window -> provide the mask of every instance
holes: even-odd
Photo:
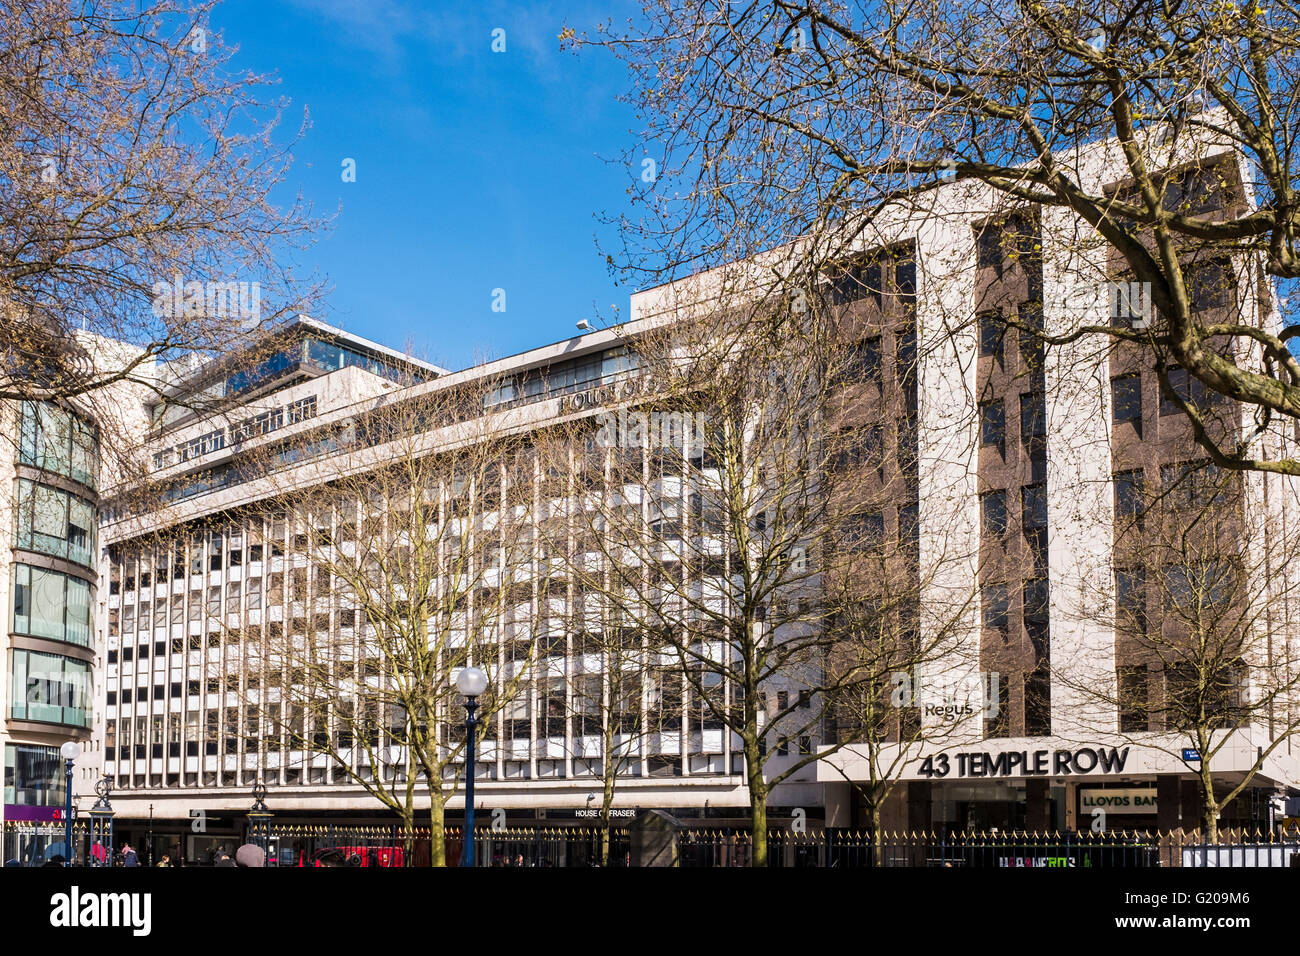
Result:
[[[652,676],[649,692],[647,711],[653,729],[659,731],[675,731],[681,729],[681,716],[682,697],[680,676],[669,669],[661,669]]]
[[[1236,487],[1237,481],[1236,475],[1221,468],[1206,460],[1165,465],[1161,469],[1162,491],[1168,501],[1176,507],[1197,508],[1213,504],[1222,504],[1228,501]]]
[[[11,653],[10,717],[87,728],[92,724],[91,698],[92,678],[90,664],[56,655],[33,651],[15,649]]]
[[[1006,584],[992,584],[984,586],[981,590],[981,600],[983,608],[984,627],[988,630],[1001,632],[1005,638],[1009,622],[1009,605],[1008,590]]]
[[[1024,582],[1022,590],[1023,608],[1023,619],[1027,625],[1034,623],[1046,623],[1049,617],[1050,597],[1049,582],[1047,578],[1032,578]]]
[[[66,779],[64,763],[58,748],[19,744],[6,744],[4,748],[4,801],[7,806],[23,806],[62,807],[66,799]],[[106,731],[106,750],[109,745],[110,736]]]
[[[1149,692],[1148,669],[1146,665],[1132,665],[1117,667],[1117,677],[1119,720],[1119,728],[1122,733],[1143,732],[1148,731]]]
[[[1142,568],[1135,569],[1115,569],[1117,626],[1120,630],[1136,634],[1146,633],[1147,623],[1145,575]]]
[[[1046,528],[1048,523],[1048,512],[1046,488],[1045,484],[1025,485],[1021,490],[1022,506],[1022,529],[1027,532]]]
[[[985,736],[990,738],[1009,737],[1011,732],[1009,702],[1009,680],[997,679],[991,681],[986,699]]]
[[[989,402],[981,403],[979,407],[980,416],[981,446],[995,446],[1001,448],[1005,440],[1005,413],[1003,403],[1001,399]]]
[[[996,310],[982,312],[977,316],[979,331],[979,356],[984,357],[994,357],[1001,363],[1005,360],[1003,347],[1006,333],[1006,325],[1001,316]]]
[[[284,423],[284,409],[276,408],[248,418],[229,427],[229,440],[232,445],[270,432],[282,427]]]
[[[919,506],[915,503],[900,506],[898,510],[899,530],[899,540],[914,546],[919,544],[920,525],[919,516]]]
[[[1217,175],[1213,168],[1197,165],[1170,175],[1162,184],[1161,206],[1164,210],[1185,215],[1199,215],[1215,209],[1221,209],[1223,205],[1217,182]]]
[[[1025,732],[1027,736],[1051,736],[1051,695],[1050,668],[1044,665],[1036,668],[1025,677],[1024,688],[1025,714]]]
[[[850,515],[845,518],[844,546],[856,550],[864,550],[880,547],[884,538],[884,519],[882,514],[877,512]]]
[[[883,426],[875,425],[859,428],[842,430],[838,435],[834,451],[834,464],[837,470],[847,470],[857,466],[877,467],[883,462]]]
[[[1186,369],[1179,367],[1171,367],[1167,372],[1169,387],[1165,388],[1162,382],[1161,397],[1161,416],[1181,413],[1181,409],[1174,396],[1183,403],[1203,412],[1214,405],[1231,401],[1228,397],[1217,391],[1208,387],[1198,379],[1191,377]]]
[[[881,379],[882,355],[881,340],[879,336],[872,336],[846,346],[844,360],[844,376],[846,380],[854,382],[879,383]]]
[[[917,333],[914,326],[908,325],[897,330],[895,334],[895,376],[900,388],[910,394],[914,390],[917,378],[918,367],[917,344]],[[909,402],[914,402],[914,398],[909,398]]]
[[[1168,370],[1167,374],[1168,382],[1168,388],[1162,387],[1161,416],[1180,413],[1181,409],[1175,400],[1175,397],[1185,403],[1191,403],[1191,393],[1187,371],[1179,366]]]
[[[1235,288],[1235,280],[1229,265],[1225,260],[1215,259],[1201,263],[1185,266],[1183,270],[1186,281],[1191,313],[1196,313],[1211,309],[1223,308],[1230,306]]]
[[[997,225],[987,224],[979,229],[977,236],[977,265],[981,268],[994,268],[1001,275],[1003,258],[1002,243],[1002,228]]]
[[[1022,443],[1027,445],[1035,438],[1043,437],[1046,433],[1046,404],[1045,395],[1040,392],[1032,392],[1020,394],[1020,427]]]
[[[1117,377],[1111,380],[1112,392],[1112,415],[1114,423],[1133,422],[1140,424],[1142,417],[1142,398],[1140,373]]]
[[[870,294],[879,308],[882,303],[881,263],[875,260],[865,262],[851,262],[835,267],[832,272],[826,290],[827,301],[833,305],[844,304],[857,301]]]
[[[223,449],[226,443],[226,434],[224,430],[217,430],[188,441],[176,446],[177,457],[182,462],[201,457],[215,451]]]
[[[67,411],[49,403],[37,402],[23,402],[21,408],[20,438],[18,459],[20,463],[58,473],[93,488],[96,483],[98,468],[98,440],[93,427]]]
[[[13,631],[17,633],[66,641],[84,646],[90,646],[91,633],[90,616],[90,586],[87,582],[53,571],[17,564],[13,568],[14,586]]]
[[[991,538],[1001,538],[1007,533],[1008,527],[1006,499],[1006,490],[999,490],[986,493],[981,496],[981,517],[982,529],[985,536]]]
[[[288,407],[288,419],[290,424],[298,423],[315,417],[317,413],[317,396],[313,395],[290,403]]]
[[[530,726],[531,694],[526,691],[518,697],[510,701],[504,709],[504,733],[506,739],[527,739],[531,736]]]
[[[1144,509],[1144,475],[1141,469],[1117,473],[1113,476],[1116,516],[1140,517]]]
[[[1044,341],[1031,332],[1023,328],[1018,331],[1018,342],[1021,361],[1025,371],[1033,374],[1042,373],[1043,367]],[[1021,324],[1035,330],[1043,330],[1043,316],[1041,303],[1037,300],[1026,300],[1017,306],[1018,318]]]
[[[898,294],[905,296],[914,295],[916,290],[916,265],[915,260],[909,257],[897,261],[895,267],[895,288]]]
[[[1188,620],[1205,627],[1202,620],[1205,614],[1222,609],[1231,601],[1237,590],[1237,577],[1230,565],[1222,561],[1208,561],[1198,565],[1171,565],[1164,568],[1165,608],[1180,612]]]
[[[89,501],[55,488],[20,479],[18,483],[18,547],[66,559],[93,568],[96,551],[96,511]]]

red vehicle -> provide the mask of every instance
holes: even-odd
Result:
[[[306,860],[300,852],[298,867],[315,867],[344,865],[348,866],[379,867],[404,867],[404,848],[393,846],[339,846],[319,849],[313,852]]]

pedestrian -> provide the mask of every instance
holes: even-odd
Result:
[[[170,867],[172,866],[169,854],[163,854],[157,866],[160,867]]]
[[[123,865],[127,867],[137,867],[139,863],[136,852],[129,843],[124,843],[123,848]]]
[[[261,868],[265,866],[266,853],[262,848],[254,844],[244,844],[237,849],[235,857],[237,867]]]
[[[233,867],[237,866],[236,862],[223,850],[223,851],[218,852],[215,867]]]

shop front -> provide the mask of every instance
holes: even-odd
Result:
[[[885,804],[881,825],[887,830],[949,834],[1017,831],[1111,833],[1126,831],[1201,830],[1203,817],[1198,760],[1179,757],[1179,751],[1166,745],[1148,746],[1122,739],[1067,743],[1051,739],[1029,738],[973,741],[966,745],[928,752],[915,747],[915,758],[903,761],[903,772]],[[827,818],[839,826],[866,826],[865,793],[851,781],[868,779],[868,756],[850,747],[828,757],[818,776],[827,784]],[[1271,800],[1292,787],[1294,774],[1276,762],[1267,764],[1219,817],[1220,828],[1269,829]],[[1242,780],[1254,747],[1222,748],[1216,756],[1216,791],[1224,794]]]
[[[66,801],[66,778],[63,760],[57,747],[9,743],[5,745],[4,810],[4,860],[6,866],[37,866],[64,852],[64,809]]]

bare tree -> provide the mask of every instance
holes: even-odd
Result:
[[[890,462],[868,484],[861,479],[870,458],[886,447],[878,429],[899,424],[897,404],[916,376],[916,333],[901,309],[884,328],[895,359],[881,360],[881,338],[820,304],[820,289],[790,289],[788,297],[770,298],[744,285],[744,275],[727,274],[707,302],[684,292],[692,307],[667,310],[659,327],[639,329],[628,346],[638,356],[641,390],[600,414],[570,422],[582,488],[571,511],[585,544],[574,549],[574,561],[590,561],[584,584],[640,636],[645,663],[647,756],[679,761],[703,751],[742,762],[749,794],[754,866],[767,866],[767,803],[773,789],[855,739],[855,734],[828,735],[823,726],[828,707],[840,707],[849,730],[850,699],[867,688],[887,686],[891,675],[930,662],[953,633],[939,628],[920,636],[916,558],[917,506],[916,437],[905,426],[889,439]],[[900,619],[907,636],[884,650],[866,637],[861,616],[874,597],[870,620]],[[877,380],[883,366],[891,372],[890,398],[855,416],[863,385]]]
[[[463,705],[454,681],[463,666],[480,666],[489,676],[489,690],[478,700],[479,769],[495,764],[499,721],[508,706],[533,694],[534,664],[542,632],[547,573],[534,548],[535,459],[520,428],[508,426],[490,406],[491,379],[427,386],[361,404],[352,414],[309,431],[291,442],[266,445],[242,466],[265,475],[260,498],[240,510],[241,518],[266,536],[272,564],[265,595],[265,625],[242,630],[240,658],[221,666],[221,680],[236,682],[245,706],[243,737],[269,736],[273,750],[328,778],[348,779],[395,813],[408,833],[414,825],[418,803],[427,798],[434,866],[445,865],[444,807],[458,789],[466,742]],[[209,607],[210,630],[229,630],[225,607]]]
[[[633,84],[628,96],[647,126],[622,159],[639,174],[643,154],[656,160],[656,177],[633,177],[636,211],[624,218],[618,263],[641,282],[661,282],[806,238],[809,277],[870,231],[882,210],[909,206],[950,181],[970,184],[991,220],[1025,203],[1063,212],[1076,222],[1071,248],[1084,255],[1076,278],[1096,291],[1066,327],[1045,333],[1008,316],[1009,323],[1054,344],[1089,351],[1095,341],[1134,343],[1162,379],[1171,371],[1242,403],[1253,422],[1245,433],[1222,442],[1201,430],[1194,403],[1182,407],[1207,455],[1221,467],[1300,473],[1291,444],[1260,446],[1258,439],[1300,418],[1300,367],[1290,353],[1297,276],[1294,113],[1300,21],[1289,7],[1228,7],[1204,0],[1170,6],[1072,2],[999,4],[980,0],[928,0],[904,5],[785,0],[726,3],[662,0],[624,30],[612,25],[591,38],[564,31],[562,40],[605,46],[627,63]],[[1105,285],[1120,276],[1142,289],[1142,321],[1106,304]]]
[[[1114,672],[1110,680],[1094,680],[1062,660],[1057,678],[1081,695],[1080,715],[1094,714],[1096,727],[1181,760],[1199,782],[1202,822],[1210,842],[1217,842],[1222,811],[1250,786],[1300,728],[1300,662],[1293,633],[1300,587],[1296,574],[1295,492],[1285,477],[1237,474],[1200,463],[1178,463],[1126,472],[1116,478],[1116,505],[1119,515],[1113,557],[1114,591],[1098,590],[1085,605],[1097,623],[1115,630]]]
[[[291,143],[277,142],[277,125],[286,103],[262,99],[269,79],[231,70],[232,53],[209,21],[215,4],[139,3],[129,0],[73,5],[46,0],[7,3],[0,28],[0,166],[6,170],[0,210],[0,327],[5,344],[0,399],[77,400],[100,407],[107,421],[115,420],[105,386],[124,385],[158,396],[169,378],[155,367],[191,354],[218,355],[280,317],[306,308],[315,290],[295,277],[284,253],[308,240],[321,225],[300,200],[283,210],[269,200],[287,171]]]

